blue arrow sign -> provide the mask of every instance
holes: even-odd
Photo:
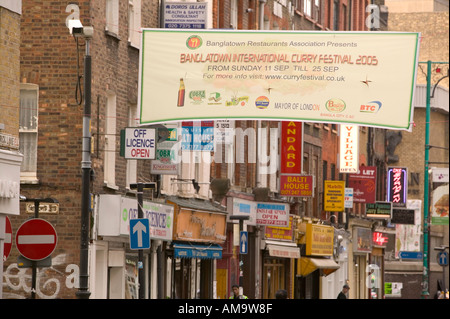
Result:
[[[246,231],[240,231],[240,237],[239,235],[240,240],[240,244],[239,245],[240,249],[240,253],[243,254],[247,254],[248,250],[248,232]]]
[[[440,266],[448,266],[448,253],[444,251],[442,251],[438,253],[438,262]]]
[[[130,219],[130,249],[146,249],[150,248],[149,222],[149,219]]]

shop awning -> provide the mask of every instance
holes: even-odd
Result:
[[[217,244],[203,245],[186,243],[188,244],[180,244],[176,243],[178,244],[174,244],[174,254],[176,258],[188,258],[211,259],[222,259],[222,247]]]
[[[291,258],[300,258],[300,250],[295,243],[280,243],[272,241],[266,241],[266,247],[265,245],[266,250],[268,250],[270,256],[274,257]]]
[[[306,276],[318,269],[321,271],[321,275],[327,276],[335,271],[341,267],[334,261],[335,260],[322,258],[301,257],[300,260],[300,265],[299,263],[300,268],[298,274],[302,276]]]

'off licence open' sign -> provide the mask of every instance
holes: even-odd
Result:
[[[120,155],[128,159],[155,159],[155,150],[156,146],[155,137],[155,128],[127,128],[121,131],[121,144]]]

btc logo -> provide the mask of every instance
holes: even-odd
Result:
[[[368,104],[364,104],[360,106],[360,112],[371,113],[377,113],[381,107],[382,105],[382,103],[378,101],[370,101],[372,102],[368,102]]]

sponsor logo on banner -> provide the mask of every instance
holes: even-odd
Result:
[[[334,113],[339,113],[345,110],[346,106],[345,102],[342,100],[338,98],[332,98],[325,103],[325,105],[328,111]]]
[[[255,104],[258,109],[265,109],[267,108],[269,104],[269,100],[268,98],[264,96],[261,96],[256,99]]]
[[[382,105],[383,104],[379,101],[371,101],[366,104],[362,104],[360,107],[360,112],[367,113],[377,113],[380,109]]]
[[[197,35],[193,35],[189,37],[186,42],[186,46],[190,49],[194,50],[197,49],[201,46],[203,42],[201,37]]]

